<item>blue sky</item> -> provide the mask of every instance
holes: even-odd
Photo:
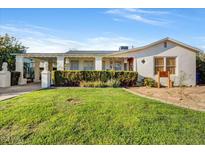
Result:
[[[0,9],[0,35],[7,33],[15,37],[22,42],[25,46],[29,47],[28,52],[65,52],[70,49],[105,50],[114,50],[118,49],[120,45],[125,45],[137,47],[143,45],[156,41],[165,37],[170,37],[181,41],[205,50],[205,9]]]

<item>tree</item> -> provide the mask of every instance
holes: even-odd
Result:
[[[11,54],[16,53],[25,53],[27,48],[28,47],[23,46],[15,37],[10,36],[7,34],[3,35],[5,36],[0,35],[0,70],[2,66],[3,61],[8,63],[8,70],[12,71],[15,70],[15,56]]]
[[[197,73],[199,73],[200,81],[200,83],[205,83],[205,53],[201,52],[200,51],[197,55],[196,60],[196,65]]]

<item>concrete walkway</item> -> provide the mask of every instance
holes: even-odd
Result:
[[[0,101],[12,98],[23,94],[28,93],[32,91],[41,89],[41,87],[40,83],[28,83],[30,84],[22,85],[13,86],[6,88],[0,88]]]

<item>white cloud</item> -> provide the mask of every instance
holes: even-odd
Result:
[[[105,14],[116,14],[114,15],[124,14],[125,13],[124,9],[112,9],[105,11]]]
[[[88,38],[82,41],[68,39],[70,38],[62,38],[58,36],[52,34],[52,30],[43,27],[32,25],[27,25],[17,26],[6,24],[8,25],[0,25],[0,35],[7,33],[17,38],[24,45],[30,48],[26,51],[32,53],[55,53],[59,53],[68,51],[69,49],[90,50],[118,50],[119,46],[124,45],[129,45],[127,46],[135,45],[135,46],[140,44],[141,42],[134,39],[120,36],[112,34],[113,33],[106,33],[106,35],[100,36],[98,37]]]
[[[153,11],[142,9],[134,9],[130,11],[133,12],[134,12],[146,14],[159,15],[169,14],[169,12],[165,11]]]
[[[125,8],[124,10],[128,11],[129,12],[136,12],[138,10],[134,8]]]
[[[26,46],[29,47],[28,52],[37,53],[60,53],[68,51],[71,48],[75,48],[80,46],[80,43],[79,43],[75,41],[65,39],[55,38],[39,38],[31,37],[27,37],[19,40]]]
[[[119,47],[123,45],[127,46],[138,45],[141,43],[141,42],[130,38],[118,36],[115,36],[111,37],[98,37],[92,38],[87,40],[87,45],[90,45],[86,47],[88,48],[86,49],[102,49],[107,50],[105,49],[112,50],[118,50]]]
[[[134,14],[128,14],[130,15],[125,15],[126,18],[136,21],[138,21],[149,24],[156,25],[162,25],[163,23],[164,22],[149,19],[144,18],[141,16]]]
[[[125,8],[127,9],[110,9],[106,11],[105,10],[105,14],[115,15],[113,16],[115,16],[114,20],[116,21],[116,16],[118,17],[117,19],[122,18],[131,20],[148,24],[153,25],[164,25],[170,22],[166,21],[168,20],[163,20],[163,18],[161,16],[162,15],[168,14],[170,12],[160,11],[152,11],[141,9]],[[159,18],[158,15],[161,19],[159,21],[158,17]]]
[[[114,21],[121,22],[125,20],[118,18],[113,18]]]
[[[3,31],[7,31],[11,33],[12,34],[20,33],[24,34],[24,33],[32,35],[36,35],[41,36],[45,34],[40,31],[36,30],[33,28],[25,26],[20,27],[11,25],[9,24],[5,24],[7,25],[0,25],[0,32]]]

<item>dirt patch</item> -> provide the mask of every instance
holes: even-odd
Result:
[[[75,98],[69,98],[65,101],[70,104],[75,105],[81,104],[81,101],[79,99]]]
[[[164,102],[170,103],[179,106],[189,108],[202,111],[205,111],[205,86],[199,86],[197,87],[189,87],[181,88],[177,87],[171,88],[152,88],[142,87],[128,88],[129,91],[133,93],[139,94],[150,97],[159,99],[163,101]]]

